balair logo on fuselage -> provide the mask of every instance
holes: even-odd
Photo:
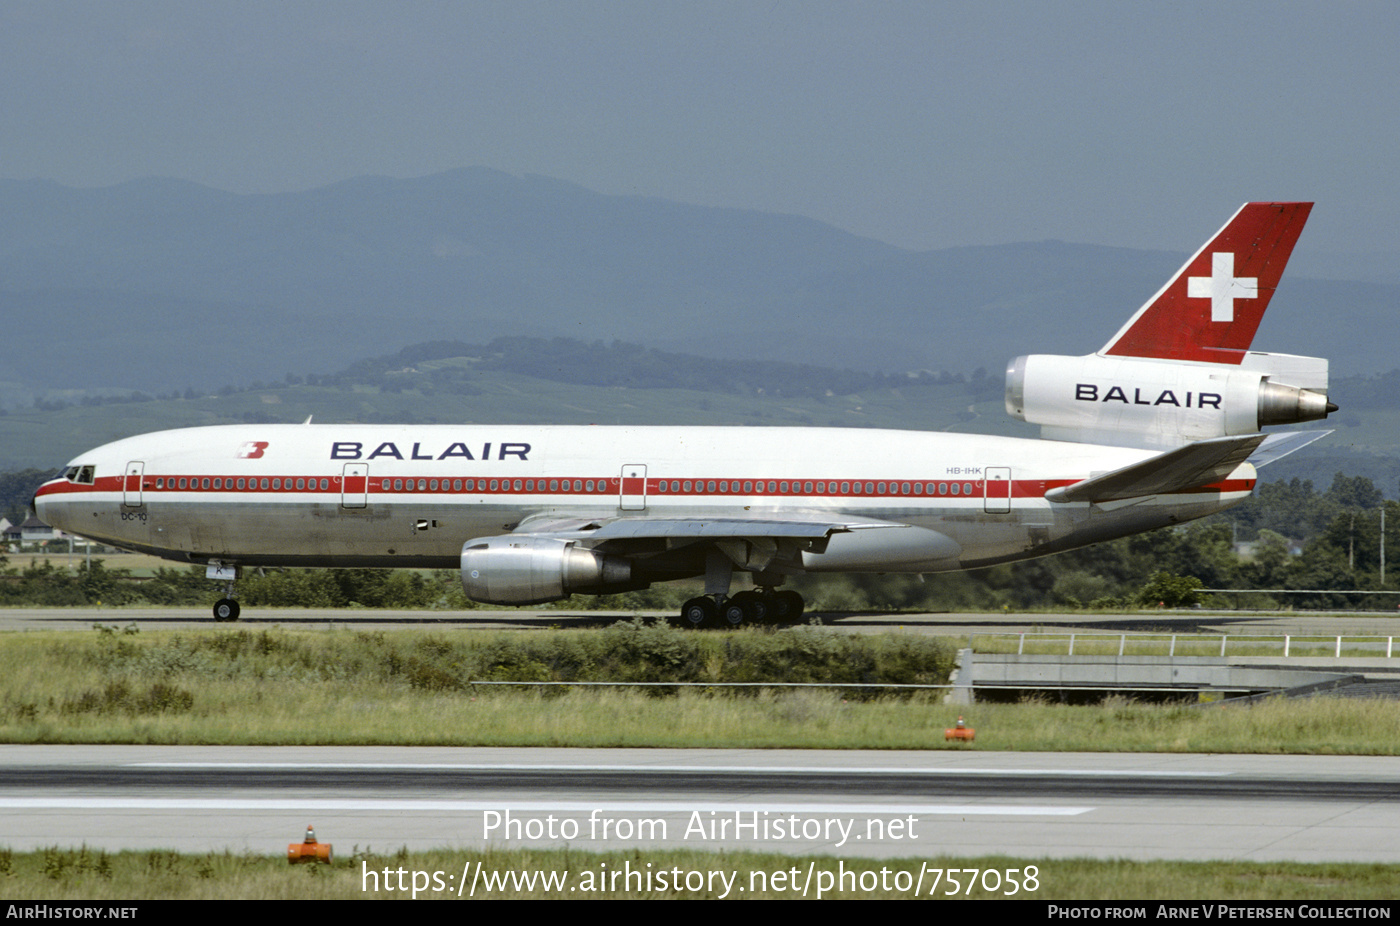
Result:
[[[1124,388],[1116,385],[1105,390],[1097,384],[1077,383],[1075,391],[1075,399],[1079,401],[1108,403],[1113,402],[1141,406],[1156,406],[1167,405],[1185,408],[1221,408],[1222,396],[1216,393],[1203,392],[1195,393],[1187,391],[1182,394],[1185,399],[1180,399],[1173,390],[1162,390],[1153,398],[1151,389],[1145,397],[1141,388],[1133,388],[1132,399],[1128,396]]]
[[[453,442],[440,452],[430,444],[428,450],[424,450],[424,443],[414,442],[406,454],[395,442],[382,442],[368,452],[364,451],[367,444],[357,441],[339,441],[331,443],[330,460],[367,460],[384,459],[407,460],[441,460],[450,459],[487,461],[493,459],[493,442],[487,442],[479,446],[470,447],[464,442]],[[503,461],[510,457],[524,461],[531,450],[531,444],[518,442],[503,442],[494,446],[496,460]]]

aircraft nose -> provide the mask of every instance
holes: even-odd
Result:
[[[35,516],[43,520],[38,507],[40,498],[44,495],[42,485],[33,493],[28,504],[28,511]]]

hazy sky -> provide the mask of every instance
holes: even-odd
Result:
[[[988,2],[844,3],[827,0],[740,2],[249,2],[0,0],[0,177],[96,187],[154,174],[241,192],[297,191],[368,173],[408,178],[472,164],[562,178],[599,191],[800,214],[901,246],[920,249],[1046,238],[1190,251],[1249,198],[1317,200],[1304,244],[1322,251],[1400,250],[1400,2]]]

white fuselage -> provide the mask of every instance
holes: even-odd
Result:
[[[820,428],[314,425],[227,425],[157,433],[116,441],[83,454],[70,463],[69,478],[47,482],[35,499],[39,517],[55,527],[105,543],[187,562],[257,565],[456,567],[465,541],[557,522],[622,518],[867,519],[882,525],[907,525],[924,531],[851,531],[780,565],[783,571],[932,572],[972,568],[1041,555],[1208,515],[1249,497],[1256,474],[1246,463],[1217,485],[1115,503],[1050,503],[1045,492],[1152,456],[1152,451],[1065,442],[923,432]]]

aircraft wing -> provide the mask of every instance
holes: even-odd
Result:
[[[547,517],[526,519],[512,533],[546,534],[564,539],[592,540],[596,541],[657,538],[674,539],[758,538],[823,539],[834,533],[870,528],[903,526],[873,519],[834,519],[814,514],[812,518],[760,514],[750,517],[728,515],[713,517],[668,517],[643,514],[604,519],[594,519]]]
[[[669,538],[721,538],[730,537],[823,538],[834,532],[850,530],[851,526],[841,522],[827,522],[758,518],[752,519],[724,517],[720,518],[635,518],[614,520],[591,534],[592,538],[603,540],[664,537]]]
[[[640,512],[591,521],[545,516],[525,520],[507,537],[482,540],[486,547],[503,538],[511,546],[586,543],[592,555],[607,558],[632,556],[635,540],[648,549],[654,545],[645,541],[661,541],[666,550],[712,546],[743,570],[764,571],[776,558],[800,563],[805,570],[831,572],[878,565],[881,571],[921,572],[942,570],[957,562],[963,547],[946,534],[914,525],[864,517],[843,517],[820,511],[752,512],[731,510],[712,517],[671,517]]]
[[[1192,443],[1116,470],[1094,476],[1073,484],[1048,491],[1044,497],[1053,502],[1102,502],[1162,494],[1211,484],[1226,477],[1250,457],[1268,435],[1252,434],[1211,439]]]

